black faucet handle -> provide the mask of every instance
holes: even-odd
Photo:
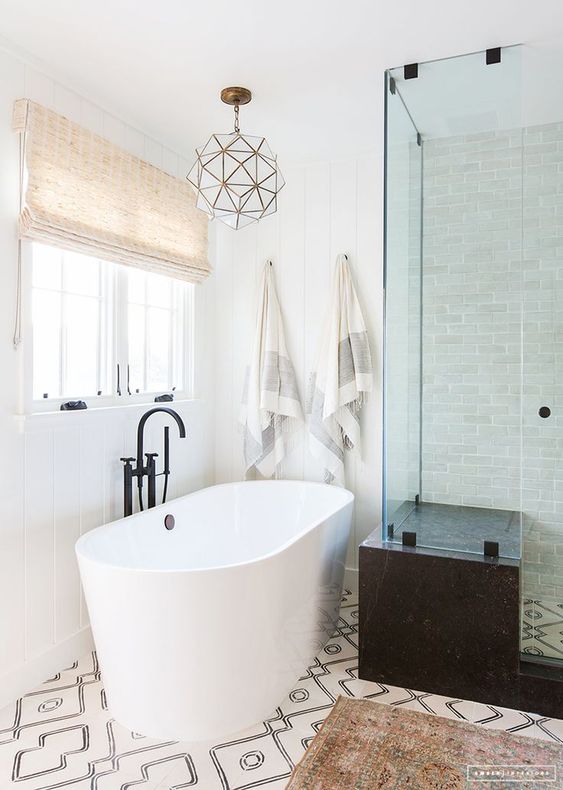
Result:
[[[126,464],[132,463],[133,462],[137,460],[133,457],[121,457],[120,460]]]
[[[154,473],[156,466],[154,458],[158,457],[158,453],[154,452],[145,452],[146,462],[146,467],[150,472],[151,468],[153,473]]]

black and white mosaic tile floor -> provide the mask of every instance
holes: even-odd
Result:
[[[245,790],[262,786],[272,790],[285,787],[294,764],[298,761],[326,717],[338,695],[366,697],[385,703],[557,742],[563,744],[563,721],[486,705],[362,681],[357,678],[357,603],[348,591],[344,596],[337,631],[304,676],[268,720],[222,743],[200,743],[162,742],[129,732],[108,715],[102,681],[95,654],[86,656],[10,706],[0,712],[0,789],[49,790],[54,787],[75,790],[176,790],[194,787],[204,790]]]
[[[524,599],[522,607],[522,652],[546,658],[563,659],[563,603],[546,600]]]

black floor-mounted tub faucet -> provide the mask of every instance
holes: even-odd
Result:
[[[124,516],[132,515],[133,511],[133,478],[137,477],[137,483],[140,511],[144,510],[143,491],[143,477],[148,477],[148,508],[154,507],[156,503],[156,480],[158,476],[164,475],[164,485],[162,503],[166,501],[168,482],[170,474],[169,457],[169,426],[164,427],[164,470],[157,475],[155,458],[159,455],[155,453],[144,453],[144,431],[147,420],[154,414],[159,412],[167,414],[174,418],[178,426],[180,438],[186,438],[186,430],[182,418],[172,409],[168,407],[155,407],[144,413],[139,422],[137,430],[137,457],[124,457],[120,459],[124,464]],[[131,466],[135,461],[135,467]]]

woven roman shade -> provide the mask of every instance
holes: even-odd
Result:
[[[207,217],[195,207],[195,196],[189,183],[173,177],[66,118],[28,99],[19,99],[14,104],[13,129],[22,135],[22,199],[19,223],[20,237],[34,240],[191,282],[199,282],[210,274],[207,252]]]

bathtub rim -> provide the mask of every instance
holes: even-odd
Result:
[[[285,551],[304,537],[329,518],[337,514],[348,505],[353,505],[355,501],[355,496],[353,492],[346,488],[319,482],[281,479],[277,480],[237,481],[210,485],[181,496],[150,509],[153,512],[165,509],[172,502],[183,499],[214,489],[241,486],[254,486],[264,484],[288,483],[310,487],[328,489],[342,493],[344,497],[343,502],[334,510],[324,513],[301,531],[271,552],[242,562],[193,568],[149,568],[118,564],[97,558],[86,552],[83,546],[95,532],[115,529],[117,525],[150,511],[145,511],[134,513],[129,516],[113,520],[90,530],[79,537],[75,543],[75,554],[79,563],[84,561],[93,565],[116,571],[132,573],[185,573],[197,573],[214,571],[231,570],[245,567],[274,558]]]

